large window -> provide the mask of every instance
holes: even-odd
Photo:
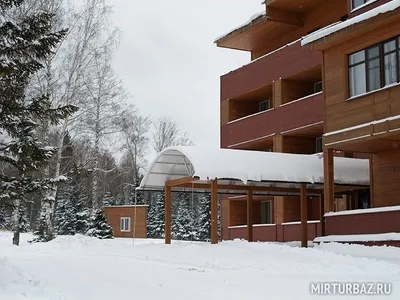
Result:
[[[120,224],[120,228],[121,232],[130,232],[131,224],[131,218],[129,217],[121,217]]]
[[[395,38],[384,42],[355,53],[349,55],[349,87],[350,97],[379,89],[387,85],[399,82],[399,47],[400,37]]]
[[[351,2],[351,9],[353,10],[358,7],[363,5],[369,2],[371,2],[374,0],[350,0]]]

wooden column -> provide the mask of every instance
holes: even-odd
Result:
[[[165,186],[165,244],[171,244],[171,198],[171,187],[169,186]]]
[[[324,196],[322,193],[320,196],[320,221],[321,231],[321,235],[324,236],[326,235],[325,223],[325,219],[324,214],[325,214],[324,201]]]
[[[248,242],[253,242],[253,193],[250,189],[247,193],[247,232]]]
[[[369,163],[370,181],[370,204],[371,208],[373,208],[375,207],[374,198],[374,187],[373,164],[373,160],[374,154],[371,154],[369,159]]]
[[[308,231],[307,212],[308,208],[307,201],[307,193],[306,184],[301,184],[300,190],[301,212],[301,247],[306,248],[307,248],[307,240],[308,242],[307,234],[308,236],[307,229]]]
[[[329,212],[334,211],[334,166],[333,149],[327,149],[325,148],[323,152],[324,166],[324,192],[325,208],[325,212]]]
[[[218,242],[218,232],[217,215],[217,211],[218,191],[218,183],[217,179],[215,179],[211,181],[211,244],[217,244]]]

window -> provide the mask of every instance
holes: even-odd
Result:
[[[354,10],[354,9],[367,3],[372,1],[374,0],[350,0],[351,2],[351,9]]]
[[[355,53],[349,55],[349,92],[351,97],[379,89],[387,85],[399,82],[399,47],[400,37],[381,43]]]
[[[320,153],[324,151],[323,150],[322,137],[318,137],[317,139],[316,137],[316,153]]]
[[[131,224],[131,218],[129,217],[121,217],[120,226],[121,233],[122,232],[130,232]]]
[[[265,111],[270,109],[270,100],[265,100],[267,101],[263,101],[259,103],[259,111],[262,112],[260,111]]]
[[[272,206],[271,201],[262,201],[261,204],[261,224],[271,224],[272,222]]]

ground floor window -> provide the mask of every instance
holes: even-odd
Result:
[[[261,204],[261,224],[271,224],[272,222],[272,202],[270,201],[262,201]]]
[[[120,226],[120,230],[123,232],[130,232],[131,224],[131,218],[129,217],[121,217]]]

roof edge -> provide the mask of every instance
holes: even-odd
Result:
[[[303,37],[302,42],[302,46],[316,43],[325,38],[334,34],[342,31],[357,24],[361,23],[374,18],[382,14],[388,13],[396,10],[400,8],[400,0],[392,0],[392,1],[381,5],[371,10],[365,12],[359,15],[342,22],[339,22],[333,25],[332,24],[308,35]]]

